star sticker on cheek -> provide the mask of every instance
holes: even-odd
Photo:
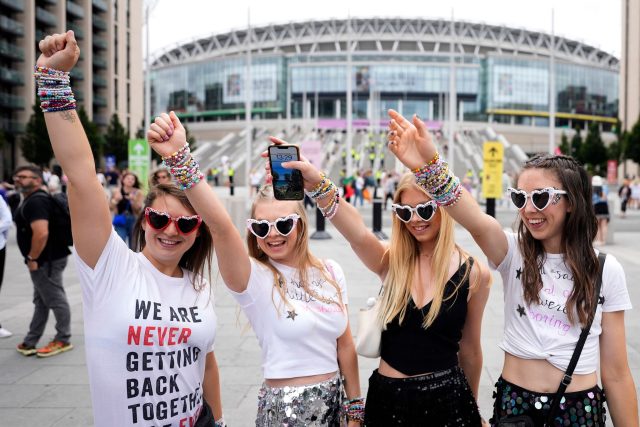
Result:
[[[599,296],[598,299],[598,304],[603,305],[605,301],[605,297],[603,296]]]
[[[520,317],[525,316],[526,316],[525,308],[518,304],[518,308],[515,310],[519,313]]]
[[[297,314],[295,310],[290,310],[292,311],[287,310],[288,316],[287,314],[287,318],[293,320],[291,321],[295,321],[295,316],[296,318]]]

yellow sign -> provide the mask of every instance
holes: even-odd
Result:
[[[483,144],[483,170],[482,191],[483,197],[490,198],[499,199],[503,197],[502,179],[504,154],[504,148],[501,142],[493,141],[488,141]]]

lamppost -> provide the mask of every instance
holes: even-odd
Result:
[[[144,128],[148,127],[151,121],[150,90],[150,60],[149,27],[149,17],[151,12],[157,4],[159,0],[145,0],[144,7],[145,38],[145,89],[145,97],[144,102],[145,106],[144,113]]]

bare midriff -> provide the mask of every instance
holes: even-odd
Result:
[[[541,393],[552,393],[556,392],[565,372],[557,368],[547,361],[542,359],[522,359],[505,352],[505,359],[502,372],[502,376],[505,380],[530,391]],[[573,392],[585,390],[594,387],[597,383],[597,374],[593,373],[581,375],[573,373],[572,380],[566,391]]]
[[[378,373],[386,377],[393,378],[407,378],[412,377],[401,372],[392,367],[386,362],[382,358],[379,365]],[[432,372],[426,372],[419,374],[413,376],[417,376],[426,375]]]
[[[328,380],[332,378],[336,375],[336,371],[331,373],[308,376],[289,378],[269,379],[265,379],[266,386],[272,387],[279,388],[287,386],[301,386],[319,383]]]

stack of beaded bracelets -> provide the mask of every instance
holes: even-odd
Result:
[[[452,174],[449,170],[448,164],[440,159],[437,152],[433,159],[423,167],[412,170],[416,178],[417,184],[423,188],[433,199],[440,206],[451,206],[458,202],[462,194],[462,189],[459,178]]]
[[[337,188],[333,182],[324,175],[324,173],[321,173],[321,180],[319,184],[314,187],[311,191],[307,192],[308,196],[312,198],[315,201],[322,199],[331,195],[334,195],[327,206],[323,207],[318,206],[324,217],[330,220],[336,215],[339,204],[339,193]]]
[[[164,164],[169,170],[181,190],[185,190],[193,187],[205,177],[200,170],[198,162],[191,156],[188,142],[180,149],[169,156],[162,158]]]
[[[34,75],[37,87],[37,93],[41,101],[41,108],[43,112],[51,112],[68,110],[76,108],[76,101],[70,86],[70,81],[69,72],[65,72],[48,68],[35,66],[34,71]]]
[[[347,417],[347,421],[357,421],[361,423],[364,422],[365,406],[364,400],[361,396],[357,398],[348,400],[344,403],[343,407]]]

